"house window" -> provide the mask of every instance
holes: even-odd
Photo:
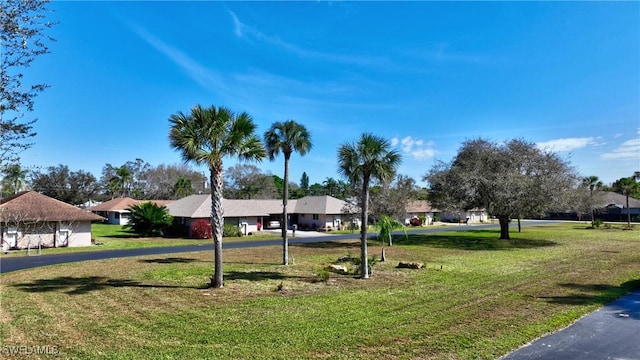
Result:
[[[304,218],[305,216],[305,214],[300,214],[300,217]]]
[[[313,214],[313,220],[319,220],[319,215],[317,214]]]

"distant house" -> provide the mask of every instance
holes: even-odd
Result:
[[[419,218],[424,217],[426,220],[423,225],[430,225],[433,223],[435,216],[440,214],[440,210],[436,209],[432,207],[430,202],[425,200],[415,200],[408,203],[406,207],[405,224],[409,224],[412,218]]]
[[[633,221],[637,221],[640,216],[640,200],[629,197],[629,208],[627,208],[626,196],[618,193],[606,191],[599,191],[594,194],[596,201],[594,208],[595,218],[607,221],[627,221],[628,213]],[[552,219],[585,220],[591,220],[591,213],[580,214],[574,210],[567,210],[565,211],[545,211],[545,217]]]
[[[222,203],[225,224],[231,224],[239,227],[244,234],[257,231],[259,223],[261,228],[268,228],[270,223],[279,228],[282,223],[282,200],[268,199],[223,199]],[[313,229],[325,227],[339,228],[344,216],[343,211],[347,202],[328,196],[308,196],[300,199],[289,200],[287,206],[288,218],[287,227],[289,228],[295,224],[300,229],[308,228]],[[190,229],[191,223],[199,219],[209,221],[211,212],[211,195],[191,195],[173,202],[167,205],[170,214],[181,224]]]
[[[468,218],[468,223],[479,223],[488,221],[488,216],[486,211],[482,209],[477,209],[454,211],[442,211],[433,207],[429,201],[423,200],[416,200],[409,203],[406,208],[405,222],[407,225],[412,217],[426,217],[425,225],[429,225],[433,223],[434,219],[437,215],[441,221],[452,222],[465,222]]]
[[[596,217],[606,221],[626,221],[629,213],[632,220],[638,218],[640,215],[640,200],[630,197],[629,198],[629,206],[627,209],[627,196],[613,192],[601,192],[598,198],[599,202],[596,206]]]
[[[172,202],[172,200],[138,200],[127,197],[120,198],[115,198],[92,207],[89,210],[94,213],[105,218],[105,222],[109,224],[125,225],[129,222],[130,214],[129,207],[144,202],[152,202],[161,205],[166,205]]]
[[[486,222],[488,220],[488,216],[486,210],[474,208],[475,209],[455,211],[441,212],[441,221],[452,222],[459,222],[478,223]]]
[[[45,247],[75,247],[91,245],[91,222],[105,220],[99,216],[66,203],[32,191],[26,191],[7,198],[0,199],[0,238],[3,250]]]

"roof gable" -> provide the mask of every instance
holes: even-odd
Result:
[[[50,197],[31,191],[27,191],[18,194],[11,197],[0,200],[0,222],[30,221],[99,221],[104,219],[102,217],[87,211],[79,209],[74,206]]]
[[[138,203],[140,201],[127,197],[122,197],[118,198],[115,198],[90,208],[91,211],[122,211],[127,210],[130,206]]]
[[[94,212],[99,211],[109,211],[128,212],[129,206],[135,205],[146,202],[150,202],[154,203],[159,206],[166,206],[175,200],[138,200],[128,197],[123,198],[115,198],[90,208],[89,210]]]
[[[264,216],[282,213],[282,200],[278,199],[223,199],[222,202],[224,216],[229,217]],[[328,196],[309,196],[304,198],[295,200],[288,200],[287,209],[289,213],[341,214],[346,203],[344,201]],[[211,199],[210,195],[191,195],[173,202],[167,206],[169,213],[173,216],[192,218],[206,218],[210,217],[211,209]]]
[[[297,199],[293,212],[297,213],[318,214],[341,214],[345,212],[346,202],[328,195],[322,196],[307,196],[300,199]]]

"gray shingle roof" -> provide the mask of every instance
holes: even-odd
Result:
[[[268,216],[272,214],[278,214],[282,212],[282,200],[276,199],[223,199],[222,205],[223,205],[224,216],[231,217],[256,216]],[[309,196],[304,198],[295,200],[288,200],[287,209],[289,213],[341,214],[345,203],[344,201],[328,196]],[[193,195],[177,200],[167,205],[169,212],[172,216],[192,218],[209,218],[211,210],[211,200],[210,195]]]
[[[593,193],[596,197],[597,205],[602,208],[606,207],[609,205],[614,204],[626,208],[626,196],[624,195],[613,192],[604,192]],[[640,200],[633,198],[629,197],[629,208],[640,208]]]

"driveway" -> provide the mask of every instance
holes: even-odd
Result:
[[[501,358],[501,360],[602,360],[608,359],[629,360],[640,360],[640,290],[637,290],[580,319],[569,327],[543,337]]]

